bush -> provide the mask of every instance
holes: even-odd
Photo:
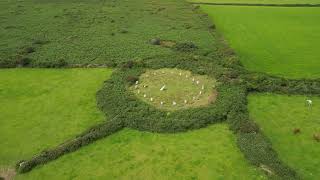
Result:
[[[173,47],[174,50],[184,52],[191,52],[197,49],[197,46],[192,42],[184,42],[182,43],[176,43]]]
[[[38,64],[40,67],[47,68],[60,68],[68,66],[68,63],[63,59],[58,59],[60,60],[49,62],[42,62]]]
[[[155,45],[160,45],[161,41],[159,38],[155,38],[150,40],[150,44]]]
[[[26,57],[20,57],[19,59],[18,57],[16,64],[17,62],[17,65],[24,67],[30,65],[31,61],[32,60]]]
[[[23,50],[24,51],[22,52],[27,54],[35,52],[35,48],[33,47],[27,47]]]

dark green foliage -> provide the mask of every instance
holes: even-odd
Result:
[[[192,42],[183,42],[181,43],[176,43],[173,47],[174,50],[184,52],[191,52],[197,49],[198,47]]]
[[[33,47],[27,47],[23,50],[24,51],[22,52],[27,54],[35,52],[35,48]]]
[[[5,178],[0,176],[0,180],[5,180]]]
[[[19,57],[17,60],[17,65],[23,66],[21,67],[27,66],[31,63],[31,59],[26,57]]]
[[[60,68],[68,66],[67,60],[66,62],[64,59],[59,59],[59,60],[47,62],[42,62],[36,65],[37,66],[45,68]]]

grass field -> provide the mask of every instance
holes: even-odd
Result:
[[[320,2],[319,0],[187,0],[190,2],[198,2],[215,3],[246,3],[263,4],[319,4]]]
[[[77,1],[73,0],[60,1],[54,0],[30,0],[26,1],[12,0],[0,0],[0,22],[1,26],[0,31],[1,36],[0,47],[0,59],[7,59],[14,60],[27,48],[34,47],[34,52],[24,55],[32,60],[31,64],[35,66],[45,62],[54,62],[60,59],[63,59],[71,64],[97,63],[102,64],[113,65],[131,59],[135,59],[139,60],[152,57],[158,57],[164,55],[171,55],[175,53],[168,48],[150,45],[149,40],[157,37],[165,40],[169,40],[179,42],[184,41],[192,41],[202,49],[208,49],[214,45],[214,41],[207,28],[191,10],[187,3],[181,0],[177,1],[171,0],[154,1],[142,0],[118,1],[90,0],[81,0]]]
[[[251,7],[223,6],[215,6],[201,5],[202,9],[212,18],[217,27],[218,31],[222,33],[230,45],[237,53],[241,61],[245,67],[252,71],[258,71],[289,78],[320,78],[320,54],[318,48],[320,37],[320,24],[316,22],[320,19],[320,13],[319,8],[307,8]]]
[[[176,110],[195,107],[204,106],[214,102],[216,98],[217,93],[214,89],[217,84],[216,80],[209,78],[208,76],[191,74],[190,71],[175,69],[164,68],[162,69],[154,70],[150,70],[141,75],[139,79],[139,84],[132,85],[130,88],[136,95],[139,98],[143,101],[156,107],[160,109],[171,110]],[[177,105],[172,105],[174,101]],[[162,90],[159,90],[163,87],[166,87]]]
[[[306,96],[291,96],[268,94],[255,94],[249,96],[249,106],[250,116],[259,124],[263,131],[271,141],[280,158],[286,163],[293,168],[305,179],[311,180],[312,179],[319,179],[320,175],[319,167],[320,165],[320,159],[318,158],[320,153],[320,144],[313,139],[313,133],[320,133],[320,97],[311,97],[314,105],[311,111],[305,105]],[[293,128],[301,128],[301,133],[296,135],[293,134]]]
[[[19,160],[29,158],[42,150],[53,146],[63,142],[93,125],[104,120],[103,114],[97,109],[95,95],[101,86],[104,80],[108,79],[112,70],[104,69],[50,69],[0,69],[0,76],[0,138],[1,145],[0,152],[0,166],[13,166]]]
[[[19,175],[17,179],[234,179],[240,177],[243,179],[265,179],[261,172],[255,169],[247,163],[237,147],[235,143],[235,137],[228,129],[227,125],[223,124],[211,126],[207,128],[190,132],[177,134],[157,134],[126,129],[105,139],[83,148],[76,152],[65,156],[45,166],[37,168],[28,174]]]

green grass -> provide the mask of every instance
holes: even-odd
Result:
[[[104,80],[108,79],[111,73],[110,69],[11,69],[1,69],[0,72],[0,133],[0,140],[1,144],[0,153],[0,166],[13,166],[19,160],[29,158],[39,152],[46,148],[52,147],[61,143],[68,139],[72,138],[95,124],[104,120],[103,113],[97,109],[95,95],[101,86]]]
[[[320,78],[320,51],[318,50],[320,37],[320,25],[318,21],[320,18],[320,8],[297,8],[251,7],[221,6],[213,6],[201,5],[202,9],[212,18],[217,27],[218,31],[222,32],[232,48],[236,51],[243,65],[250,70],[264,72],[289,78]]]
[[[17,179],[235,179],[241,177],[241,179],[263,179],[265,178],[260,171],[249,165],[235,144],[235,137],[225,124],[220,124],[211,126],[207,128],[179,134],[157,134],[126,129],[107,138],[85,147],[74,153],[65,156],[44,166],[36,168],[31,172],[27,174],[19,175]]]
[[[314,105],[311,111],[305,105],[305,100],[308,98],[304,96],[291,96],[267,94],[255,94],[249,96],[249,107],[250,115],[259,125],[267,136],[271,141],[275,150],[278,152],[280,159],[296,170],[303,178],[308,180],[315,179],[313,180],[319,179],[320,175],[319,167],[320,165],[320,158],[318,158],[320,153],[320,143],[315,141],[313,138],[313,133],[320,133],[320,97],[311,97]],[[293,128],[301,128],[301,133],[296,135],[293,134]]]
[[[36,52],[24,55],[32,60],[32,65],[37,65],[44,62],[53,62],[62,58],[71,64],[98,63],[111,65],[132,59],[139,60],[154,57],[173,55],[176,53],[168,48],[151,45],[148,41],[153,38],[157,37],[166,40],[170,40],[178,42],[185,41],[192,41],[200,48],[209,50],[214,44],[213,38],[208,31],[206,26],[199,19],[184,0],[163,0],[159,1],[139,0],[122,1],[88,0],[29,0],[25,1],[15,0],[0,0],[0,22],[1,26],[0,31],[1,36],[0,40],[0,59],[16,59],[25,47],[34,47]],[[39,42],[47,42],[43,44],[33,44]]]
[[[189,71],[176,69],[172,69],[164,68],[165,69],[151,70],[147,71],[139,77],[139,85],[132,85],[130,88],[141,100],[156,107],[160,109],[171,110],[186,109],[184,108],[197,107],[207,105],[215,100],[217,92],[212,88],[216,86],[216,80],[212,79],[207,76],[195,75]],[[165,85],[165,89],[163,91],[159,90]],[[173,102],[176,102],[176,105],[173,105]],[[160,105],[162,101],[164,104]],[[197,85],[197,81],[199,82]]]
[[[320,1],[318,0],[187,0],[190,2],[200,2],[217,3],[243,3],[266,4],[320,4]]]

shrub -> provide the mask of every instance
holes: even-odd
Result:
[[[294,135],[295,134],[301,133],[301,132],[300,128],[294,128],[293,131]]]
[[[160,45],[161,42],[159,38],[155,38],[150,40],[150,44],[155,45]]]
[[[17,66],[17,65],[16,61],[5,59],[0,59],[0,68],[12,68]]]
[[[134,61],[130,61],[132,60],[125,62],[122,64],[122,68],[130,68],[128,69],[133,68],[134,64],[135,64]]]
[[[195,50],[196,48],[197,50],[197,46],[192,42],[184,42],[182,43],[176,43],[173,47],[174,50],[184,52],[191,52]]]
[[[40,67],[47,68],[60,68],[65,67],[69,64],[63,59],[60,59],[56,61],[47,62],[49,61],[45,62],[41,62],[38,64]]]
[[[27,47],[23,50],[24,51],[22,52],[27,54],[35,52],[35,48],[33,47]]]
[[[31,63],[31,59],[26,57],[20,57],[17,59],[17,63],[16,61],[17,65],[23,66],[21,67],[27,66]]]

